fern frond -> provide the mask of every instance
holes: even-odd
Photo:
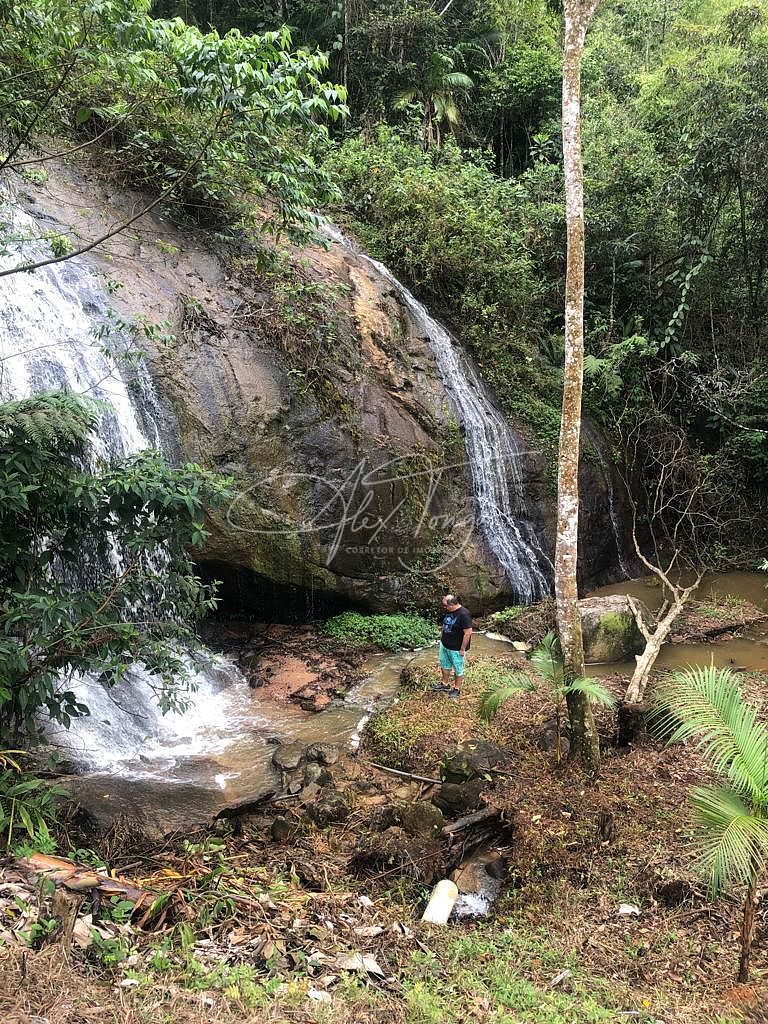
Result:
[[[529,677],[525,673],[521,672],[507,676],[503,682],[493,683],[486,687],[481,697],[478,712],[482,721],[489,722],[494,718],[503,704],[514,695],[521,692],[529,692],[535,688]]]
[[[710,787],[697,787],[690,793],[696,819],[703,836],[702,851],[699,861],[700,870],[707,876],[713,895],[730,882],[748,883],[765,863],[768,852],[768,821],[754,815],[733,790]]]
[[[615,698],[611,693],[599,680],[592,678],[579,678],[572,683],[567,685],[564,689],[566,693],[581,693],[585,695],[590,702],[597,703],[607,707],[612,708],[616,706],[617,702]]]
[[[727,778],[739,792],[747,794],[754,803],[763,804],[768,798],[768,728],[757,720],[757,709],[744,699],[731,671],[710,666],[691,668],[674,673],[669,681],[659,687],[652,699],[652,720],[661,732],[667,734],[669,743],[692,740],[715,769]]]
[[[41,447],[50,448],[59,443],[71,444],[83,442],[95,427],[104,403],[62,391],[45,391],[26,398],[0,403],[0,440],[16,435]]]

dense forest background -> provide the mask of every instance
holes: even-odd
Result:
[[[604,0],[590,32],[584,70],[584,128],[587,218],[587,411],[610,431],[637,490],[663,476],[674,505],[695,487],[708,562],[732,550],[735,528],[761,508],[768,470],[766,344],[766,121],[768,114],[768,22],[764,5],[723,0]],[[487,377],[508,409],[526,419],[542,442],[555,445],[559,420],[564,264],[563,188],[559,131],[561,20],[559,5],[536,0],[412,0],[408,2],[161,2],[156,15],[179,15],[201,26],[254,32],[290,24],[295,43],[329,51],[331,76],[348,87],[349,118],[335,126],[327,160],[342,191],[337,214],[473,347]],[[665,472],[674,452],[675,472]]]
[[[10,143],[0,171],[29,173],[18,147],[37,132],[65,135],[97,154],[112,181],[162,193],[172,212],[246,248],[269,224],[295,231],[327,211],[395,272],[471,347],[503,406],[529,429],[533,442],[555,454],[561,395],[565,234],[560,126],[561,5],[540,0],[368,0],[252,2],[113,0],[96,6],[49,1],[24,8],[0,3],[4,31],[0,63],[9,72],[1,112]],[[656,509],[667,539],[684,531],[700,565],[753,564],[766,549],[762,528],[768,474],[766,340],[766,116],[768,109],[768,18],[764,4],[723,0],[604,0],[590,29],[584,65],[583,129],[587,218],[586,315],[586,411],[604,430],[608,452],[622,468],[645,519]]]

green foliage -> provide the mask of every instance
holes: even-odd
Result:
[[[23,842],[31,841],[41,852],[52,853],[54,845],[47,825],[56,818],[56,799],[66,792],[61,786],[53,785],[11,766],[0,770],[0,847],[12,847],[16,838],[21,836]]]
[[[489,617],[489,621],[494,628],[498,628],[508,624],[516,620],[522,614],[524,610],[523,606],[518,606],[512,605],[493,613]]]
[[[342,643],[355,647],[375,645],[389,650],[420,647],[432,644],[437,640],[438,635],[437,626],[414,614],[366,615],[355,612],[346,612],[326,620],[320,628],[324,634]]]
[[[315,160],[327,144],[327,123],[345,115],[344,90],[323,78],[328,62],[325,54],[293,48],[288,29],[246,36],[235,30],[225,33],[203,32],[180,19],[160,20],[149,17],[145,0],[113,0],[67,4],[57,0],[36,0],[23,6],[0,4],[0,70],[11,83],[1,102],[8,157],[0,167],[13,168],[20,145],[42,131],[73,137],[80,145],[97,140],[107,153],[111,177],[122,176],[134,186],[169,190],[168,201],[197,220],[258,229],[254,199],[270,206],[272,225],[292,229],[312,219],[308,210],[331,199],[335,191]],[[49,238],[56,255],[65,255],[71,243],[62,235]]]
[[[202,521],[207,503],[224,500],[228,483],[193,465],[170,467],[158,452],[146,451],[111,464],[87,464],[86,441],[96,426],[98,411],[94,404],[67,394],[48,393],[0,406],[0,742],[21,734],[33,739],[39,734],[42,714],[67,727],[75,716],[88,713],[67,684],[70,673],[94,670],[109,684],[118,682],[131,662],[139,659],[156,674],[160,702],[166,709],[178,701],[177,686],[187,673],[178,650],[181,642],[194,645],[193,620],[213,606],[213,592],[198,581],[188,551],[207,537]]]
[[[671,742],[693,742],[725,786],[698,786],[691,790],[690,797],[698,830],[699,866],[708,879],[713,893],[735,883],[748,884],[747,903],[754,904],[756,884],[768,861],[768,729],[759,718],[757,709],[745,700],[732,671],[708,666],[688,669],[674,673],[656,689],[652,701],[652,718],[656,727]],[[746,968],[752,937],[750,933],[742,947],[742,964],[738,980],[747,981]]]
[[[397,93],[393,101],[393,109],[406,109],[412,104],[416,104],[422,114],[423,126],[422,148],[426,151],[434,144],[441,145],[440,125],[445,122],[448,126],[456,126],[460,119],[458,98],[472,88],[475,83],[468,75],[455,70],[455,61],[447,53],[433,52],[428,59],[417,84],[408,86]]]
[[[589,701],[611,708],[616,705],[615,697],[597,680],[590,678],[580,678],[566,684],[564,663],[559,640],[555,633],[550,630],[529,655],[529,662],[539,680],[543,682],[552,701],[556,719],[558,741],[565,699],[572,693],[584,694]],[[509,674],[507,679],[491,680],[482,695],[479,707],[479,714],[482,720],[488,722],[494,718],[503,704],[518,692],[536,690],[536,685],[526,671]],[[560,749],[558,742],[556,760],[560,761]]]

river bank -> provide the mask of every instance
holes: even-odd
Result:
[[[132,918],[104,899],[98,941],[66,951],[54,935],[7,945],[0,961],[0,1012],[15,1024],[106,1021],[184,1024],[204,1012],[209,1021],[375,1021],[446,1024],[461,1020],[583,1022],[624,1019],[673,1022],[737,1020],[737,1008],[752,1007],[754,1022],[768,997],[760,981],[768,972],[762,925],[756,942],[754,986],[733,988],[740,904],[728,897],[712,902],[692,869],[686,801],[688,786],[707,778],[695,752],[683,747],[667,748],[647,738],[625,753],[607,749],[601,779],[592,786],[554,760],[552,746],[539,742],[548,704],[535,694],[509,703],[491,728],[480,725],[475,711],[482,680],[480,659],[460,701],[448,701],[414,682],[379,726],[396,745],[398,730],[419,720],[422,743],[412,745],[409,764],[417,773],[435,777],[454,743],[470,732],[501,752],[471,791],[476,804],[498,810],[506,826],[486,844],[506,868],[500,897],[487,921],[456,920],[443,929],[418,923],[432,883],[457,854],[441,826],[437,842],[429,829],[443,787],[395,778],[370,767],[382,745],[365,737],[361,751],[312,771],[318,782],[305,782],[310,761],[297,766],[304,787],[322,782],[318,792],[220,820],[215,827],[156,845],[118,824],[96,846],[111,870],[153,894]],[[18,933],[53,918],[49,895],[33,884],[20,882],[9,864],[3,870],[3,922]],[[767,679],[752,673],[744,678],[751,697],[764,700]],[[332,803],[336,821],[309,810]],[[460,813],[455,804],[439,820],[449,824]],[[601,735],[608,742],[611,723],[601,719]],[[80,836],[74,829],[66,839],[75,850]],[[90,900],[80,905],[81,917],[94,909]]]
[[[697,754],[688,747],[667,747],[645,734],[628,750],[615,749],[615,716],[604,710],[597,715],[605,755],[600,780],[590,785],[555,756],[551,703],[544,692],[516,695],[490,725],[479,720],[478,701],[491,673],[522,666],[524,657],[508,644],[478,636],[462,697],[453,701],[432,692],[434,652],[374,655],[367,660],[361,687],[378,688],[380,708],[363,729],[361,747],[298,739],[268,748],[280,768],[278,800],[236,806],[208,826],[157,842],[122,819],[84,851],[82,831],[73,822],[60,837],[59,851],[103,862],[151,895],[135,913],[102,899],[98,941],[92,938],[92,901],[79,905],[81,942],[68,951],[46,923],[55,917],[49,894],[11,863],[3,866],[2,921],[9,938],[0,961],[0,1013],[15,1024],[73,1024],[91,1020],[153,1024],[198,1020],[201,1012],[211,1021],[379,1022],[445,1024],[482,1018],[497,1023],[626,1020],[688,1024],[698,1021],[766,1020],[768,955],[763,921],[758,925],[752,986],[733,986],[740,907],[737,894],[712,900],[694,870],[687,791],[709,777]],[[434,881],[446,874],[455,878],[468,897],[478,880],[497,897],[486,919],[460,918],[439,929],[418,921]],[[768,675],[756,670],[739,674],[745,692],[764,713],[768,699]],[[280,699],[325,730],[335,711],[303,712],[283,694]],[[627,678],[615,666],[604,681],[619,698]],[[391,776],[373,764],[398,768],[440,783]],[[492,828],[453,828],[480,811]],[[466,758],[467,740],[483,753],[479,761]],[[727,649],[729,640],[706,645],[713,652]]]

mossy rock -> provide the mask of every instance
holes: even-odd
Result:
[[[579,602],[581,614],[585,658],[587,662],[607,663],[627,661],[643,650],[644,641],[625,595],[609,595],[584,599]],[[650,614],[642,602],[638,602],[646,621],[651,622]]]

